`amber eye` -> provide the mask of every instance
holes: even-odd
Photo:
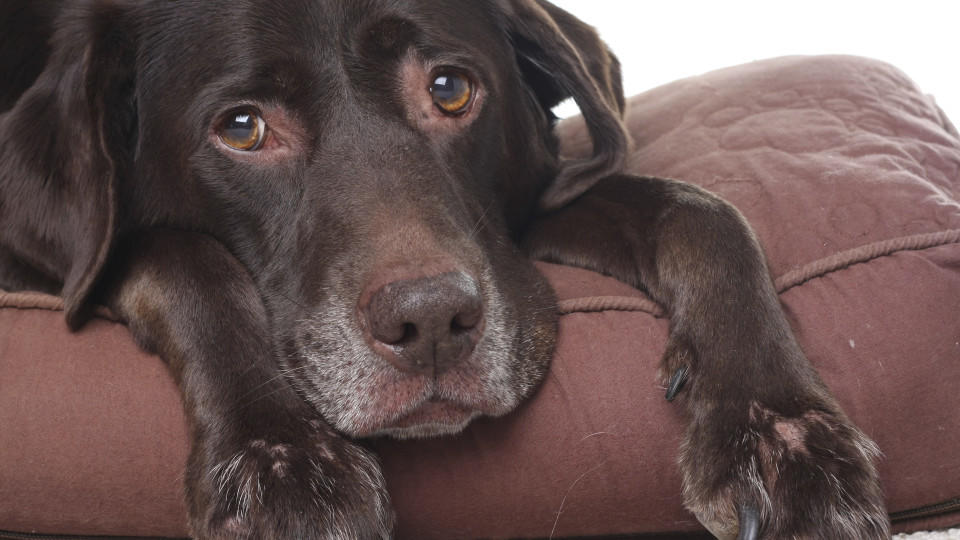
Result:
[[[229,147],[241,151],[256,151],[263,142],[266,132],[266,124],[256,110],[249,108],[235,110],[227,114],[217,130],[220,140]]]
[[[441,111],[449,115],[458,115],[464,113],[470,104],[473,93],[472,83],[466,76],[454,71],[445,71],[436,75],[429,89],[434,102]]]

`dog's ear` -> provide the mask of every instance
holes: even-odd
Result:
[[[62,281],[67,323],[72,329],[81,325],[89,312],[87,302],[107,259],[116,232],[118,179],[129,166],[136,137],[133,67],[136,55],[131,25],[125,24],[125,10],[116,3],[95,2],[65,12],[54,24],[57,29],[51,39],[50,55],[42,72],[8,112],[0,120],[0,208],[1,239],[29,265]]]
[[[602,178],[622,169],[628,149],[629,139],[622,118],[625,106],[618,60],[601,40],[594,29],[565,11],[543,0],[501,0],[505,21],[527,84],[532,88],[542,107],[548,110],[571,96],[580,108],[593,142],[593,155],[589,158],[566,161],[558,176],[541,197],[540,208],[545,211],[561,207],[587,190]]]

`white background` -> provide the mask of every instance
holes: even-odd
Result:
[[[960,126],[960,0],[904,0],[900,1],[822,0],[737,0],[725,1],[663,0],[551,0],[595,27],[623,63],[625,92],[629,96],[682,77],[696,75],[719,68],[776,56],[800,54],[852,54],[880,59],[897,66],[916,82],[925,93],[932,95],[954,124]],[[566,105],[556,113],[562,117],[576,111],[575,106]]]

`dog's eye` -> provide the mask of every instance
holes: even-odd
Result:
[[[242,151],[256,151],[263,142],[266,132],[266,124],[260,115],[253,109],[241,109],[229,113],[218,128],[218,134],[221,141],[230,148]]]
[[[473,93],[472,83],[466,76],[454,71],[445,71],[436,75],[429,89],[434,102],[441,111],[449,115],[458,115],[464,113],[470,104]]]

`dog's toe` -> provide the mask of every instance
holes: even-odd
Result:
[[[720,539],[773,539],[778,538],[859,540],[889,538],[889,523],[872,461],[879,455],[875,445],[844,418],[823,410],[809,411],[797,417],[782,417],[766,407],[753,403],[745,423],[734,423],[718,414],[705,414],[702,422],[692,424],[681,455],[686,505],[709,531]]]

